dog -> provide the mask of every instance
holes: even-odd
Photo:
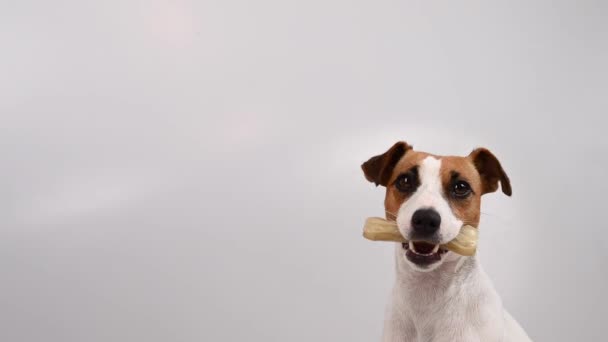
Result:
[[[386,218],[396,221],[400,232],[410,243],[395,243],[396,277],[386,314],[382,342],[525,342],[531,340],[521,327],[503,307],[501,300],[488,277],[479,264],[478,258],[461,256],[439,247],[456,237],[463,225],[479,226],[481,195],[497,191],[500,185],[503,193],[511,197],[512,191],[510,181],[497,158],[486,148],[475,149],[466,157],[442,156],[416,151],[405,142],[399,141],[383,154],[372,157],[361,166],[367,181],[386,187],[385,202]]]

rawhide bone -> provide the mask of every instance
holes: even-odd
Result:
[[[364,228],[363,235],[366,239],[376,241],[381,241],[408,242],[401,234],[395,221],[391,221],[378,217],[371,217],[366,220]],[[455,253],[465,256],[471,256],[475,254],[477,245],[478,235],[478,231],[476,228],[469,225],[464,225],[457,236],[447,244],[441,245],[442,248],[447,249]]]

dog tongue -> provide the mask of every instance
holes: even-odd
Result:
[[[430,254],[433,250],[435,246],[435,245],[423,242],[414,242],[414,247],[416,252],[423,254]]]

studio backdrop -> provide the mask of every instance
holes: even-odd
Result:
[[[13,342],[310,341],[379,341],[388,297],[394,278],[394,248],[362,239],[361,231],[366,216],[383,216],[384,190],[366,181],[359,165],[402,139],[420,150],[449,155],[466,155],[476,147],[487,147],[497,156],[511,179],[513,197],[497,192],[483,197],[478,257],[508,309],[536,342],[603,341],[608,317],[608,227],[607,223],[608,109],[608,6],[596,1],[509,1],[499,2],[295,0],[161,1],[44,1],[2,1],[0,11],[0,340]]]

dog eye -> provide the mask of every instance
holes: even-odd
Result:
[[[470,186],[467,182],[463,181],[458,181],[454,183],[452,191],[453,191],[454,196],[460,198],[464,198],[468,196],[472,191]]]
[[[398,177],[395,183],[395,186],[399,191],[404,192],[410,192],[414,187],[414,180],[411,174],[405,174]]]

